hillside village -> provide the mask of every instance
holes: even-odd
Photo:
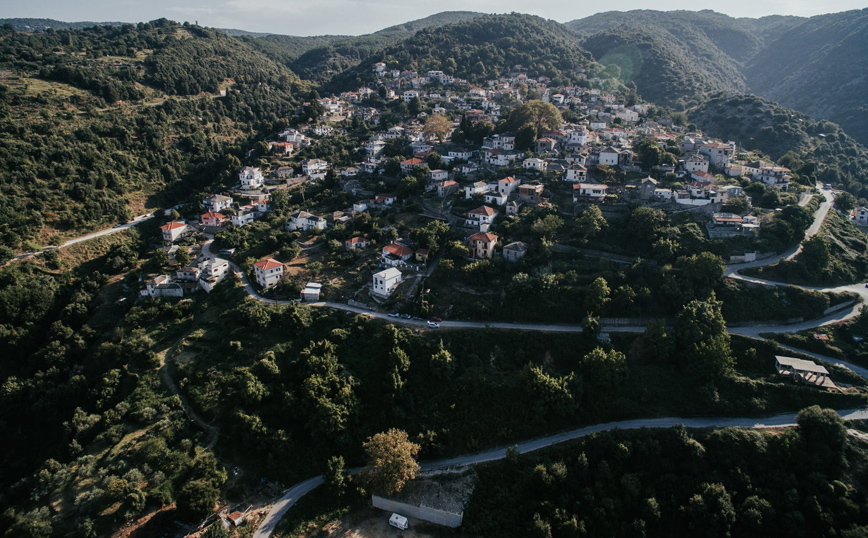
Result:
[[[730,141],[711,139],[624,92],[607,90],[611,82],[577,73],[584,85],[555,88],[547,77],[531,78],[520,70],[477,87],[437,70],[419,73],[378,62],[371,67],[371,85],[303,103],[293,126],[274,134],[263,156],[252,149],[234,184],[219,192],[207,193],[162,227],[165,251],[178,270],[148,279],[142,295],[175,296],[200,288],[207,291],[230,273],[228,261],[238,262],[260,289],[284,298],[339,301],[370,308],[388,305],[423,315],[449,312],[452,304],[427,304],[421,294],[425,282],[445,260],[445,271],[461,269],[464,275],[481,261],[498,259],[515,264],[530,256],[518,273],[549,263],[551,253],[580,253],[621,263],[651,250],[633,251],[592,239],[610,220],[624,219],[643,206],[668,221],[693,222],[708,241],[718,241],[719,250],[733,262],[754,260],[769,244],[760,240],[762,226],[813,188],[795,182],[791,171]],[[524,107],[537,123],[537,129],[509,131],[510,114]],[[282,248],[242,248],[257,237],[277,232]],[[335,144],[352,148],[341,159],[326,158]],[[176,260],[179,243],[195,254]],[[203,240],[214,237],[213,252],[202,252]],[[458,288],[485,293],[478,282]],[[339,189],[340,196],[323,197],[321,193]],[[256,229],[255,236],[241,235],[249,226]]]
[[[6,195],[0,214],[0,331],[4,347],[0,424],[14,441],[2,446],[0,530],[4,536],[186,536],[193,538],[316,536],[729,536],[860,536],[868,531],[864,470],[868,468],[868,260],[867,151],[839,127],[753,95],[741,69],[782,63],[749,59],[781,35],[809,28],[790,17],[732,18],[709,11],[659,12],[603,13],[572,25],[523,14],[444,13],[365,36],[226,35],[226,31],[168,20],[66,29],[27,19],[28,32],[0,27],[0,91]],[[857,98],[836,90],[819,99],[803,81],[819,72],[815,65],[793,84],[807,99],[854,108]],[[830,71],[853,59],[838,35],[824,42]]]

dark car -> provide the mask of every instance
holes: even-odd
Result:
[[[430,321],[434,322],[438,322],[438,323],[443,321],[441,317],[434,316],[430,318]]]

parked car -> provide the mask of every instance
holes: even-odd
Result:
[[[408,320],[411,320],[412,318],[413,317],[409,314],[405,314],[401,315],[401,318]]]
[[[436,322],[430,321],[427,322],[427,327],[430,328],[439,328],[440,326],[440,324]]]
[[[394,318],[399,318],[400,316],[400,314],[396,312],[392,312],[394,313],[389,313],[388,316]]]
[[[438,323],[443,321],[442,318],[435,316],[434,316],[430,318],[430,321],[434,322],[438,322]]]

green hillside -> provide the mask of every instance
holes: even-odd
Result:
[[[28,248],[55,241],[54,236],[76,233],[117,222],[154,205],[171,202],[200,187],[225,178],[241,143],[291,116],[301,85],[290,71],[237,40],[218,32],[161,20],[135,26],[100,27],[35,34],[7,32],[0,35],[0,64],[5,69],[0,88],[0,170],[16,172],[0,175],[4,196],[0,212],[0,242],[9,249]],[[225,98],[215,98],[220,88],[231,89]]]
[[[746,81],[751,91],[784,105],[804,112],[816,118],[826,118],[839,124],[852,136],[863,143],[868,143],[868,92],[865,87],[868,77],[868,8],[863,10],[825,15],[810,18],[763,49],[752,59],[744,70]]]
[[[425,29],[443,26],[479,17],[480,13],[465,11],[451,11],[436,14],[425,18],[390,27],[371,34],[351,37],[323,46],[309,48],[296,59],[287,65],[303,78],[319,82],[325,82],[337,74],[359,63],[381,49],[408,38]],[[311,42],[287,40],[286,46],[298,50]],[[280,39],[273,35],[272,42],[279,44]]]
[[[576,81],[576,69],[589,67],[591,57],[579,44],[575,36],[559,23],[528,15],[511,14],[481,16],[468,21],[439,28],[430,28],[369,58],[369,60],[335,78],[331,88],[351,88],[371,81],[371,64],[379,60],[398,68],[422,71],[441,70],[447,74],[466,79],[473,83],[505,75],[516,69],[525,70],[530,77],[549,76],[557,85]]]
[[[673,105],[680,99],[721,90],[740,92],[745,91],[745,84],[737,63],[717,50],[706,40],[697,35],[695,40],[686,41],[664,30],[647,30],[639,28],[621,27],[616,29],[599,32],[583,40],[582,45],[593,54],[598,62],[608,67],[617,66],[620,80],[625,84],[635,84],[638,92],[647,100],[665,105]]]
[[[8,24],[12,26],[15,30],[24,32],[41,31],[48,29],[59,30],[78,29],[82,29],[95,26],[121,26],[128,23],[118,22],[95,22],[89,21],[67,22],[52,19],[42,18],[0,18],[0,26]]]
[[[719,138],[736,141],[742,146],[752,150],[759,150],[778,160],[792,151],[799,157],[797,161],[788,161],[788,166],[795,169],[801,163],[806,164],[805,172],[823,182],[838,185],[859,197],[868,197],[868,150],[833,123],[825,120],[814,120],[808,116],[759,97],[747,95],[730,97],[725,95],[718,95],[687,111],[689,117],[698,127]]]
[[[864,144],[868,142],[868,103],[864,86],[868,62],[865,45],[868,41],[868,10],[821,15],[809,18],[774,16],[755,19],[731,17],[711,11],[661,11],[638,10],[626,12],[609,12],[566,23],[567,27],[582,37],[584,46],[603,64],[629,64],[633,69],[626,70],[642,96],[650,100],[671,104],[695,91],[749,91],[820,119],[828,119],[839,124],[852,136]]]

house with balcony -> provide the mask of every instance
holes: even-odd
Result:
[[[497,210],[487,206],[481,206],[466,213],[465,224],[466,227],[480,230],[486,233],[499,213]]]
[[[241,189],[246,190],[261,189],[264,183],[263,175],[259,167],[243,167],[239,173],[239,177]]]
[[[471,258],[480,259],[490,258],[494,256],[494,251],[498,240],[498,236],[493,234],[482,232],[478,232],[468,236],[467,241]]]
[[[601,184],[580,183],[573,186],[573,198],[574,204],[587,203],[600,203],[606,198],[608,186]]]

